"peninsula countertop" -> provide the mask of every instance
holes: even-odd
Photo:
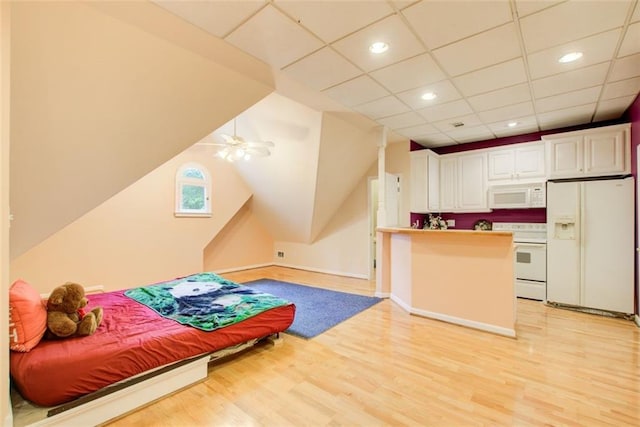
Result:
[[[455,229],[417,229],[409,227],[378,227],[377,231],[389,233],[400,233],[404,234],[425,233],[451,233],[474,234],[497,237],[498,236],[511,236],[513,233],[509,231],[495,231],[477,230]]]

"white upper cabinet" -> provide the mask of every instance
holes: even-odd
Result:
[[[420,150],[410,152],[411,172],[411,181],[410,185],[411,195],[411,212],[419,213],[438,212],[440,208],[439,205],[439,156],[430,150]]]
[[[593,177],[626,174],[630,173],[630,124],[624,124],[567,133],[543,136],[546,146],[546,154],[549,171],[548,177],[552,179],[559,178],[570,178]]]
[[[486,152],[479,153],[447,156],[440,159],[440,207],[442,212],[484,212],[488,211],[486,184],[487,180],[487,159]]]
[[[491,181],[502,181],[503,184],[512,183],[524,182],[528,180],[533,180],[545,177],[545,147],[543,141],[521,144],[516,147],[492,149],[488,151],[488,179]]]

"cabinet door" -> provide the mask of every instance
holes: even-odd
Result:
[[[583,135],[549,140],[548,153],[549,176],[552,178],[566,178],[580,176],[583,172]]]
[[[440,191],[439,166],[439,159],[434,155],[427,155],[428,172],[427,197],[428,199],[427,204],[430,212],[439,212],[440,208],[439,195]]]
[[[474,155],[466,155],[458,157],[458,175],[459,179],[458,188],[458,208],[461,210],[481,210],[487,208],[486,179],[486,154],[476,154]]]
[[[624,130],[619,130],[615,132],[604,132],[591,135],[585,135],[584,139],[585,159],[585,173],[589,176],[594,176],[612,174],[618,174],[625,171],[625,134]]]
[[[452,158],[440,158],[440,210],[444,212],[455,210],[457,207],[457,157]]]
[[[488,180],[511,180],[514,176],[514,166],[515,160],[514,155],[515,151],[512,149],[500,150],[488,152]]]
[[[545,177],[545,165],[544,144],[540,143],[536,145],[518,148],[514,152],[514,174],[517,179],[541,177]]]
[[[423,150],[418,151],[414,151],[410,153],[410,161],[411,175],[410,190],[411,198],[410,200],[411,212],[423,213],[428,211],[427,189],[428,177],[428,157]]]

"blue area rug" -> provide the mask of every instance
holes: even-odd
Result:
[[[381,301],[381,298],[364,296],[301,285],[269,279],[260,279],[242,284],[293,302],[296,306],[296,312],[294,322],[285,332],[305,338],[313,338],[345,320]]]

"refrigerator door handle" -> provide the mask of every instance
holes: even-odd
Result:
[[[578,236],[577,240],[580,260],[579,283],[580,295],[579,297],[581,306],[584,303],[586,289],[585,280],[586,275],[585,270],[585,255],[584,246],[585,242],[583,237],[585,232],[584,227],[585,222],[586,189],[584,183],[579,184],[578,203],[579,203],[578,212]]]

